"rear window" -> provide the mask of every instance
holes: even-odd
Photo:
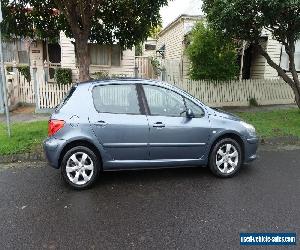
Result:
[[[127,85],[123,84],[121,85],[102,85],[94,87],[93,92],[93,97],[94,105],[96,109],[99,113],[104,113],[125,114],[141,114],[140,110],[137,93],[136,86],[133,84],[129,84]]]
[[[71,97],[75,91],[76,90],[76,86],[73,86],[69,91],[61,102],[55,109],[55,111],[59,111],[68,101]]]

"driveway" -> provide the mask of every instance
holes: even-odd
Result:
[[[74,191],[65,185],[60,178],[60,172],[42,163],[20,164],[16,167],[2,166],[0,172],[0,240],[2,249],[147,249],[239,249],[239,232],[295,232],[300,236],[300,150],[274,151],[261,150],[259,161],[243,168],[239,175],[231,179],[220,179],[213,177],[206,168],[194,168],[106,173],[101,178],[93,189],[80,192]]]

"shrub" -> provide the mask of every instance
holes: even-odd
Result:
[[[111,78],[116,79],[121,78],[125,78],[129,77],[125,74],[113,74],[112,73]]]
[[[253,107],[258,107],[259,105],[256,99],[256,98],[253,97],[249,99],[249,105]]]
[[[17,68],[20,73],[24,76],[27,82],[31,82],[31,78],[30,67],[28,66],[23,65],[25,66],[18,66]]]
[[[199,22],[194,28],[191,33],[187,38],[187,44],[186,52],[191,64],[189,75],[194,80],[215,80],[224,81],[228,80],[235,79],[238,74],[237,53],[236,45],[231,39],[227,39],[223,37],[222,33],[215,30],[208,25],[203,22]]]
[[[100,72],[96,72],[91,75],[92,78],[95,79],[99,80],[103,79],[107,79],[111,78],[109,76],[109,72],[107,71],[98,71]]]
[[[72,70],[69,68],[57,68],[55,71],[55,79],[57,83],[57,84],[62,85],[66,85],[72,83]]]
[[[153,57],[151,59],[151,63],[155,76],[159,76],[162,71],[164,71],[164,69],[161,64],[159,60],[157,58]]]

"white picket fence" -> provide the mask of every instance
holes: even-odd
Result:
[[[226,82],[206,81],[194,81],[187,79],[180,81],[175,78],[170,78],[166,81],[186,91],[203,102],[214,107],[231,106],[248,106],[251,98],[255,99],[259,105],[291,104],[295,103],[294,95],[292,89],[282,79],[266,79],[256,80],[230,81]]]
[[[56,107],[62,100],[71,87],[72,85],[73,84],[65,85],[59,85],[56,83],[47,83],[43,82],[39,82],[38,86],[39,100],[38,98],[39,109],[52,109]]]
[[[35,102],[34,84],[32,80],[30,81],[32,82],[28,82],[22,74],[18,73],[17,78],[18,76],[18,86],[19,84],[18,92],[18,96],[19,102],[24,103],[30,104],[34,104]]]
[[[73,84],[64,85],[60,85],[55,82],[46,82],[45,79],[45,75],[43,70],[38,70],[36,74],[37,87],[38,99],[37,98],[38,105],[37,109],[39,110],[46,109],[52,109],[56,107],[62,100],[71,87],[72,85]]]
[[[167,81],[172,84],[186,91],[208,105],[216,107],[229,106],[248,106],[251,98],[255,99],[259,105],[290,104],[294,104],[294,94],[288,84],[279,79],[270,79],[234,81],[223,82],[205,81],[193,81],[188,79],[178,80],[181,78],[172,77],[168,77]],[[72,86],[72,84],[66,85],[59,85],[56,83],[46,83],[44,72],[43,70],[39,70],[36,75],[37,83],[37,103],[38,101],[37,109],[41,110],[46,109],[51,109],[58,105]],[[18,102],[35,104],[34,83],[33,79],[29,83],[19,72],[13,79],[10,85],[11,92],[10,97],[13,103]]]

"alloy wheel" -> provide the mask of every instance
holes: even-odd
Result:
[[[66,169],[66,173],[69,180],[74,184],[79,186],[84,185],[90,181],[94,173],[94,164],[90,157],[86,153],[82,152],[76,152],[68,159]]]
[[[238,151],[235,146],[229,143],[226,143],[219,148],[216,154],[216,165],[220,172],[224,174],[229,174],[233,172],[236,168],[238,165],[239,159],[239,155]]]

